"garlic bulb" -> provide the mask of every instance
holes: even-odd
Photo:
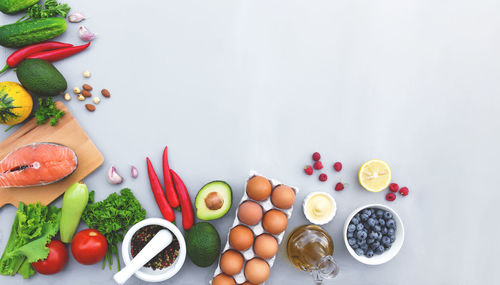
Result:
[[[113,166],[111,166],[110,170],[109,168],[107,179],[109,183],[114,184],[119,184],[123,182],[123,177],[120,176],[117,171],[115,167]]]

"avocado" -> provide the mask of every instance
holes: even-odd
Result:
[[[213,264],[217,259],[220,253],[221,249],[221,241],[219,235],[217,231],[212,225],[207,222],[201,222],[194,225],[187,233],[186,238],[187,254],[194,264],[201,267],[207,267]]]
[[[23,87],[36,94],[42,96],[56,96],[62,94],[67,88],[67,82],[63,76],[50,62],[40,59],[26,59],[19,64],[16,70],[16,73],[19,80]]]
[[[197,195],[195,199],[195,206],[197,210],[197,217],[202,220],[210,220],[217,219],[225,215],[229,210],[231,206],[232,202],[232,191],[230,185],[223,181],[212,181],[207,184],[201,188]]]

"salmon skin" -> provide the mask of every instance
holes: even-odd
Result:
[[[78,160],[75,152],[71,149],[65,146],[53,143],[33,143],[19,148],[8,154],[5,158],[0,161],[0,188],[37,186],[49,184],[57,182],[71,175],[76,169],[78,164]]]

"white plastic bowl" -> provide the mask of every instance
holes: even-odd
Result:
[[[397,255],[401,248],[403,244],[404,240],[404,227],[401,219],[399,215],[391,208],[387,206],[380,204],[370,204],[365,206],[360,207],[353,211],[347,218],[344,227],[344,232],[343,230],[345,244],[350,254],[357,260],[362,263],[369,265],[379,265],[385,263],[389,261]],[[391,212],[396,223],[396,229],[395,234],[396,238],[390,249],[379,255],[375,254],[373,257],[369,258],[365,256],[360,256],[356,254],[353,248],[349,245],[347,235],[347,229],[350,222],[355,215],[359,212],[367,208],[373,208],[385,210]]]
[[[152,225],[158,225],[167,229],[176,237],[179,242],[179,254],[173,264],[167,268],[154,270],[150,268],[143,267],[135,273],[135,276],[144,281],[151,282],[162,282],[174,276],[182,267],[185,261],[186,255],[186,245],[185,240],[181,232],[175,225],[168,221],[160,218],[149,218],[138,223],[131,227],[125,236],[122,245],[122,258],[127,266],[132,260],[131,249],[131,240],[133,236],[137,231],[145,226]]]

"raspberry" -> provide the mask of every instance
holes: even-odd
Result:
[[[340,162],[335,162],[333,166],[334,169],[338,172],[340,172],[342,169],[342,163]]]
[[[335,191],[340,191],[344,189],[344,184],[340,182],[338,182],[335,186]]]
[[[313,169],[310,165],[306,165],[304,168],[305,173],[308,175],[312,175],[313,173]]]
[[[402,187],[399,191],[400,194],[404,196],[407,196],[409,193],[409,189],[406,187]]]
[[[321,162],[322,161],[318,161],[314,163],[313,166],[314,169],[319,170],[323,168],[323,166]]]
[[[323,173],[319,175],[319,180],[323,182],[327,181],[327,175]]]
[[[394,201],[396,199],[396,195],[393,193],[391,192],[386,195],[386,200],[389,201]]]
[[[314,152],[316,153],[313,153],[312,158],[314,161],[319,161],[321,157],[321,156],[318,152]]]
[[[398,192],[399,188],[399,185],[395,183],[391,183],[389,186],[389,190],[392,192]]]

